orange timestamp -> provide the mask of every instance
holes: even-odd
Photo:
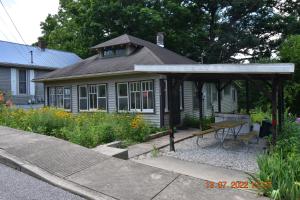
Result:
[[[205,181],[205,187],[211,189],[222,189],[226,188],[243,189],[250,189],[271,188],[272,186],[272,182],[256,181],[258,182],[240,181],[230,181],[232,182],[222,181],[215,182],[211,181]]]

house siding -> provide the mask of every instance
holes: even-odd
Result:
[[[124,82],[140,81],[149,80],[153,80],[154,84],[154,113],[140,113],[143,117],[143,118],[151,123],[156,126],[160,126],[160,83],[159,81],[161,77],[160,75],[143,74],[141,75],[133,75],[121,76],[100,78],[88,79],[90,80],[85,79],[73,81],[64,81],[52,83],[45,83],[46,88],[53,86],[70,86],[71,84],[72,90],[72,112],[75,113],[79,112],[78,103],[78,86],[82,85],[95,84],[107,84],[107,94],[108,100],[107,98],[108,113],[112,113],[117,111],[116,86],[117,83]]]
[[[0,67],[0,90],[6,92],[10,92],[11,90],[11,83],[10,79],[11,75],[11,69],[6,67]]]
[[[44,84],[42,83],[35,83],[35,98],[37,102],[44,102],[45,98],[44,100]],[[42,76],[50,72],[46,71],[34,70],[35,78],[39,78],[37,77]]]
[[[194,103],[193,100],[194,83],[190,81],[186,81],[184,85],[184,115],[189,115],[195,117],[199,117],[199,109],[193,108]],[[238,106],[237,105],[237,96],[235,101],[233,101],[231,93],[230,95],[224,95],[224,91],[222,91],[221,94],[222,95],[221,102],[221,111],[225,113],[233,112],[237,111]],[[208,107],[206,99],[207,95],[206,94],[206,90],[208,83],[205,83],[202,90],[203,94],[203,112],[204,116],[210,116],[213,114],[212,111],[217,112],[218,110],[218,101],[216,101],[212,102],[213,106],[213,109]],[[231,90],[235,87],[232,85],[230,85],[230,90]],[[184,117],[183,115],[182,118]]]

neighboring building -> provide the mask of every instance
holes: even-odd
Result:
[[[32,82],[33,79],[55,70],[75,63],[81,60],[77,55],[73,53],[49,49],[45,48],[45,45],[40,40],[38,47],[26,45],[3,41],[0,41],[0,90],[12,97],[14,104],[21,105],[31,103],[39,103],[44,102],[44,87],[42,83],[38,83]]]
[[[139,73],[134,71],[134,65],[140,64],[149,65],[178,64],[196,64],[196,62],[173,52],[163,47],[163,40],[158,36],[158,45],[154,44],[138,38],[126,34],[92,47],[98,54],[70,66],[51,72],[35,81],[44,83],[48,91],[45,93],[46,105],[60,107],[75,113],[80,112],[92,112],[96,111],[113,112],[136,112],[141,114],[145,119],[158,126],[163,126],[168,124],[168,110],[166,84],[166,76],[162,75],[145,73]],[[188,81],[184,81],[180,88],[180,95],[181,119],[186,115],[199,116],[199,102],[194,82]],[[203,102],[203,111],[206,116],[217,110],[217,91],[214,83],[206,83],[203,88],[204,97]],[[237,97],[235,88],[231,83],[222,91],[222,112],[233,112],[237,110]]]

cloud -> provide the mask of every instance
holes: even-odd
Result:
[[[27,1],[21,0],[2,0],[2,1],[10,15],[15,23],[21,34],[27,44],[31,44],[37,41],[37,38],[41,35],[40,22],[45,20],[48,14],[53,14],[57,13],[59,5],[59,0],[25,0]],[[19,43],[23,43],[10,21],[4,10],[1,5],[0,10],[0,40],[10,41]]]

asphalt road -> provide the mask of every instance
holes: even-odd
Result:
[[[0,164],[0,200],[84,200],[80,197],[53,186],[49,184],[23,173],[15,170],[4,165]]]

